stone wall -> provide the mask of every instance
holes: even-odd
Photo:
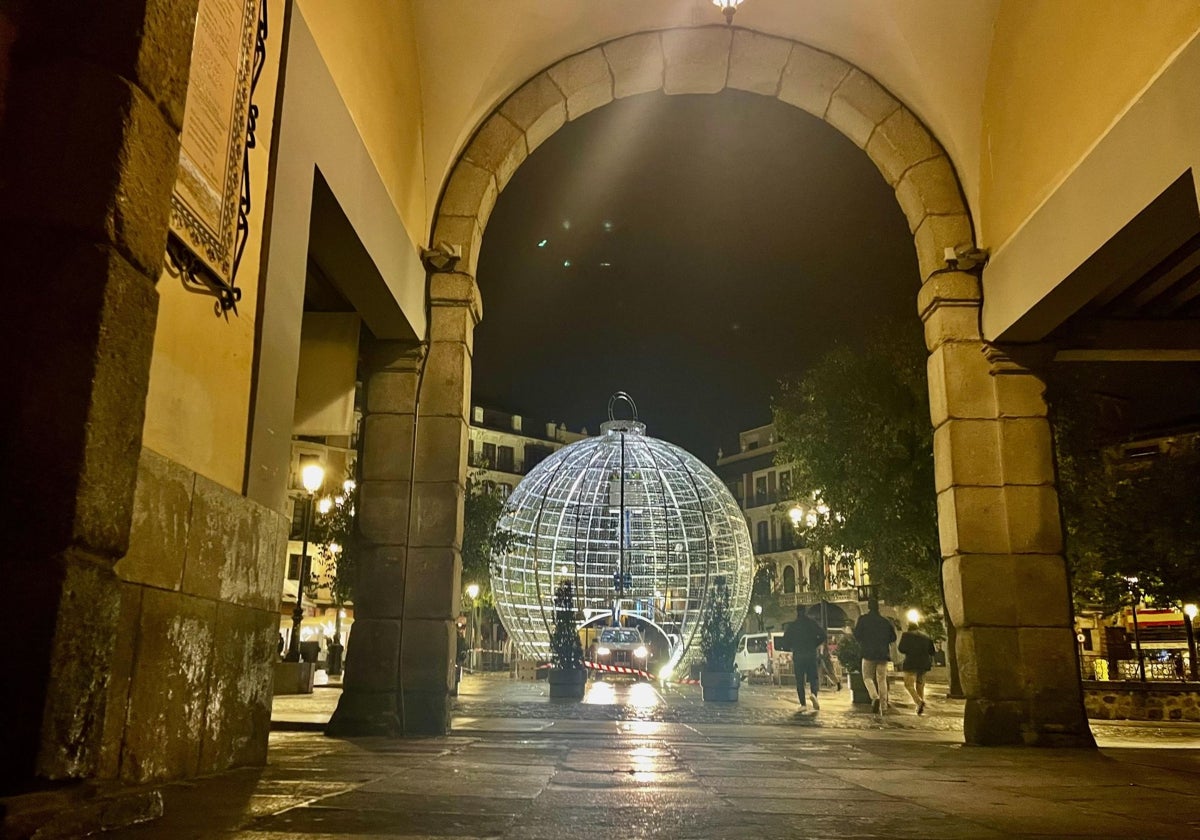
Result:
[[[1200,687],[1178,683],[1134,683],[1119,681],[1083,681],[1086,711],[1089,719],[1112,720],[1155,720],[1200,721]]]
[[[265,761],[270,713],[272,668],[276,657],[279,616],[278,607],[289,524],[287,518],[219,485],[144,447],[139,461],[129,551],[115,567],[120,580],[120,613],[103,738],[101,776],[139,782],[192,776]]]

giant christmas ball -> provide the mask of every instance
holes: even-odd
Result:
[[[496,527],[512,533],[507,550],[492,557],[491,582],[499,616],[523,657],[547,660],[554,615],[553,595],[556,584],[565,579],[573,582],[581,626],[621,624],[641,629],[655,652],[654,672],[670,672],[685,656],[690,659],[698,654],[701,618],[718,586],[729,586],[733,618],[740,623],[749,605],[754,563],[750,536],[741,510],[728,489],[708,467],[683,449],[645,434],[646,426],[635,420],[611,420],[601,425],[601,434],[568,445],[534,467],[511,493]]]

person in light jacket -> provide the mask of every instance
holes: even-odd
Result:
[[[928,636],[921,632],[915,622],[911,622],[900,638],[898,649],[904,657],[902,668],[906,688],[916,704],[916,715],[922,715],[926,705],[924,696],[925,674],[931,669],[936,650],[933,642]]]

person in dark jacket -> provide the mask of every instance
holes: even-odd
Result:
[[[785,649],[791,651],[794,665],[796,688],[800,706],[807,709],[805,693],[806,682],[811,688],[811,697],[813,709],[820,710],[818,698],[819,685],[818,652],[820,647],[826,640],[825,630],[804,612],[804,607],[798,605],[796,620],[786,625],[782,641]]]
[[[881,715],[887,711],[889,705],[887,675],[890,644],[896,640],[896,633],[892,623],[880,614],[878,600],[872,597],[868,602],[868,612],[860,617],[855,626],[853,633],[862,650],[862,675],[875,713]]]
[[[934,644],[928,636],[921,632],[916,622],[910,622],[906,631],[902,634],[898,646],[899,651],[904,657],[902,668],[906,688],[916,704],[916,715],[922,715],[926,705],[924,697],[925,675],[932,667],[935,650]]]

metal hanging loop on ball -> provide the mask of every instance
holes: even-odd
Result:
[[[615,421],[615,408],[618,401],[623,400],[628,404],[632,411],[633,415],[631,421],[638,421],[638,414],[636,404],[630,395],[626,392],[622,391],[618,391],[611,396],[608,405],[608,416],[610,421]]]

